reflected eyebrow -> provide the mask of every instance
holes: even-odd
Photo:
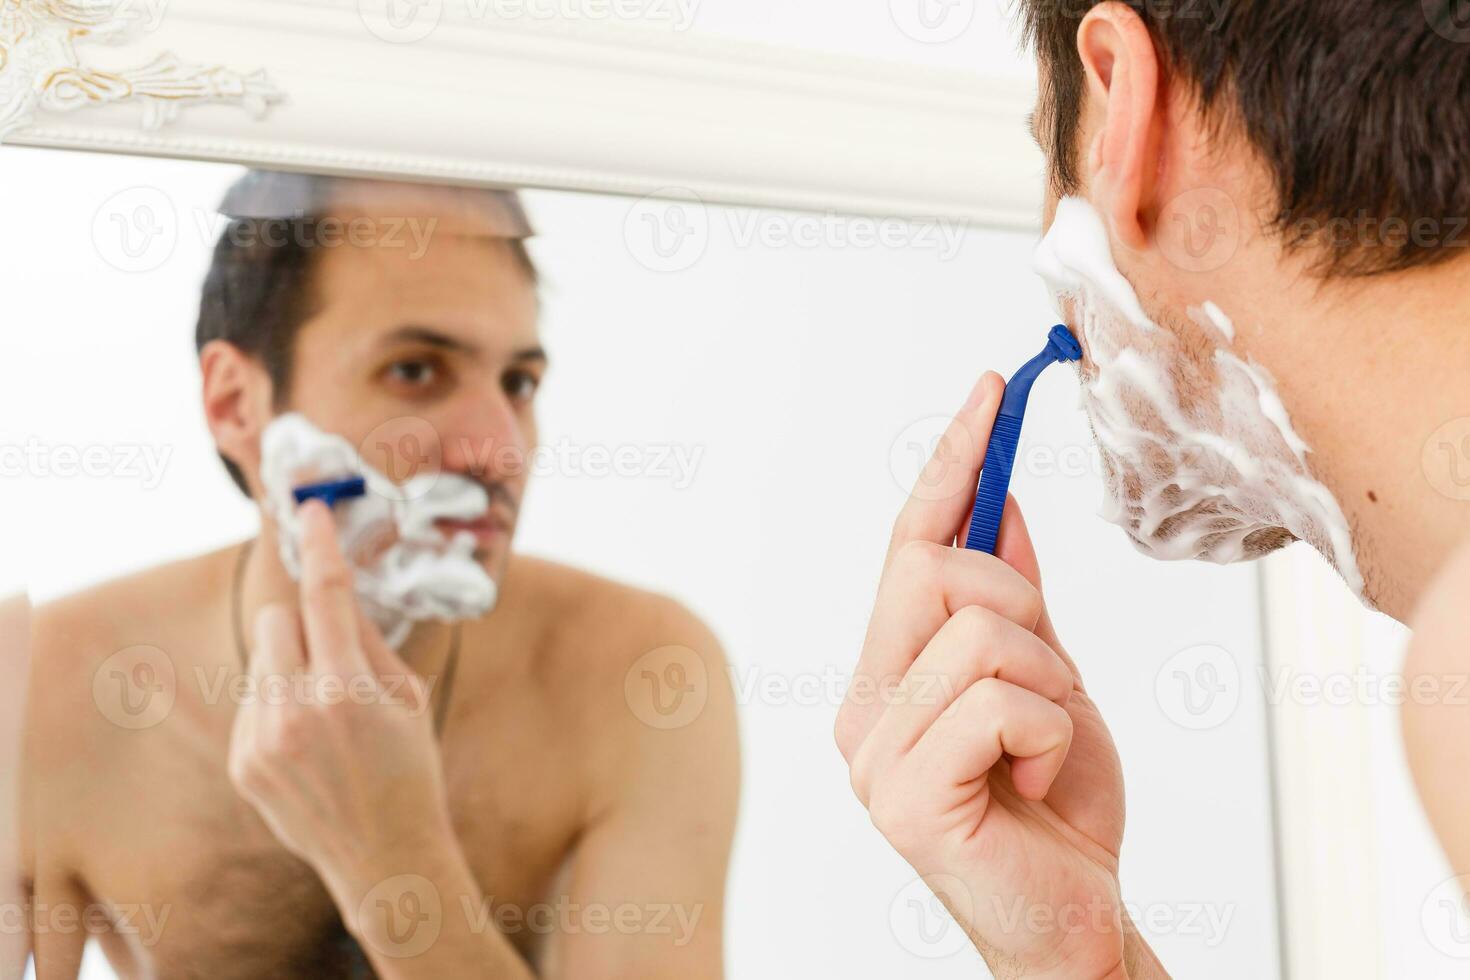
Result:
[[[549,358],[543,347],[536,346],[516,350],[511,356],[512,363],[540,362],[544,364],[549,363]]]
[[[480,348],[474,344],[429,327],[411,325],[401,327],[387,335],[384,339],[385,344],[402,343],[418,343],[441,350],[467,354],[477,354]],[[547,363],[549,359],[545,350],[538,345],[519,349],[512,352],[509,359],[514,363],[539,362]]]
[[[438,349],[464,353],[475,353],[478,349],[475,345],[437,330],[421,326],[410,325],[398,328],[384,338],[385,344],[402,343],[418,343]]]

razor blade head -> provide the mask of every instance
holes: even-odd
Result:
[[[1066,361],[1079,361],[1082,357],[1082,347],[1075,337],[1065,325],[1058,324],[1051,329],[1049,336],[1049,344],[1057,353],[1059,360]]]
[[[366,495],[366,480],[360,476],[300,486],[293,489],[293,496],[298,506],[313,498],[321,500],[331,509],[340,500],[362,497]]]

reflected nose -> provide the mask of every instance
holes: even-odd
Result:
[[[450,424],[445,429],[442,444],[442,465],[446,470],[470,476],[484,483],[514,481],[525,474],[529,465],[529,445],[524,423],[507,396],[499,391],[468,400],[460,406]]]

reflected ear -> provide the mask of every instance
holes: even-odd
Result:
[[[1132,249],[1142,249],[1148,242],[1143,213],[1150,203],[1147,197],[1157,178],[1165,116],[1160,89],[1158,56],[1146,25],[1134,10],[1121,2],[1106,2],[1091,9],[1079,27],[1077,41],[1086,80],[1085,112],[1095,123],[1094,135],[1083,160],[1095,206],[1103,215],[1117,239]]]
[[[204,416],[219,452],[240,468],[254,488],[260,464],[260,441],[263,430],[273,417],[273,395],[271,382],[263,365],[227,341],[216,340],[207,343],[200,354]]]

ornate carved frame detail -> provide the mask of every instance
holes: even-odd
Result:
[[[122,44],[135,41],[147,30],[150,18],[161,12],[162,0],[150,4],[136,0],[0,0],[0,140],[31,124],[37,111],[71,111],[104,103],[137,102],[142,108],[142,127],[152,131],[175,119],[183,107],[204,104],[236,104],[260,119],[285,96],[260,69],[245,74],[218,66],[192,64],[166,50],[142,66],[110,71],[86,63],[77,50],[84,43]]]

